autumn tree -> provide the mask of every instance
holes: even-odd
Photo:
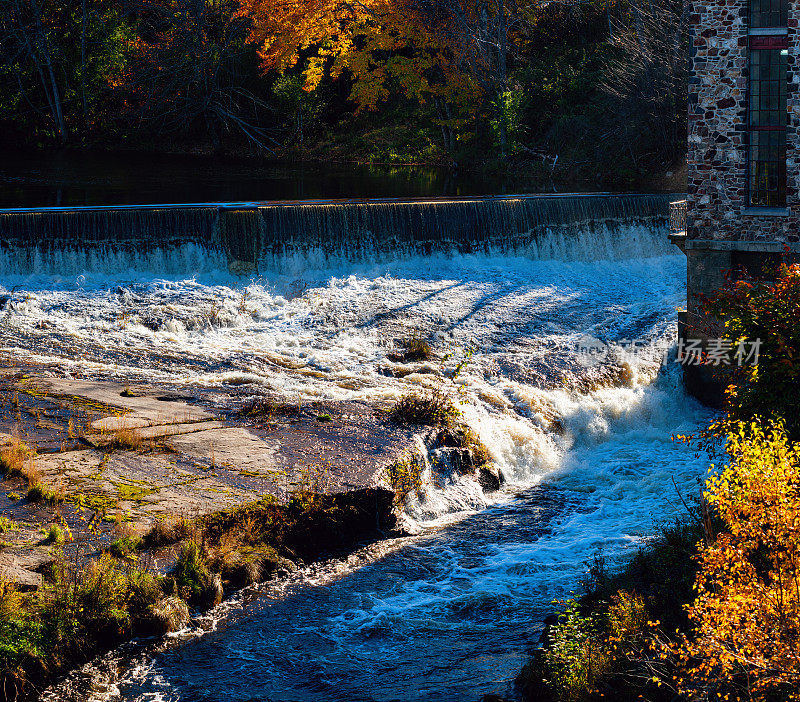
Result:
[[[739,424],[727,441],[730,464],[709,480],[706,498],[723,523],[723,531],[700,552],[700,568],[696,583],[697,599],[687,608],[695,630],[677,649],[684,668],[680,688],[691,699],[800,700],[800,450],[788,441],[779,426],[763,428],[758,422]]]
[[[486,88],[479,73],[471,69],[477,65],[472,43],[463,41],[464,35],[454,27],[459,18],[457,7],[423,0],[366,0],[356,3],[339,0],[318,0],[302,3],[291,0],[242,0],[241,13],[252,19],[250,40],[258,45],[262,69],[281,73],[298,64],[302,64],[306,90],[315,90],[325,74],[336,80],[346,75],[352,82],[351,98],[356,105],[357,112],[373,110],[393,94],[401,94],[431,107],[435,112],[445,147],[451,150],[455,147],[455,131],[473,118],[476,107],[482,104]]]

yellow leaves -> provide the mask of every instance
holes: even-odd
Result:
[[[361,0],[357,3],[323,0],[300,3],[283,0],[242,0],[239,14],[252,20],[250,41],[260,46],[259,52],[263,70],[283,72],[304,59],[305,90],[317,89],[326,71],[336,80],[347,70],[353,82],[351,97],[360,110],[372,110],[397,89],[410,98],[426,101],[434,97],[442,97],[452,104],[471,113],[478,106],[481,91],[475,82],[460,69],[456,58],[461,48],[452,45],[402,0]]]
[[[727,443],[729,466],[708,480],[706,497],[724,524],[724,531],[713,544],[702,549],[700,555],[700,570],[695,583],[696,599],[686,610],[695,627],[695,639],[685,642],[680,653],[688,671],[683,682],[684,692],[697,692],[706,681],[732,681],[739,675],[747,673],[753,699],[763,699],[771,691],[788,686],[800,688],[800,654],[795,633],[800,630],[800,491],[800,455],[796,447],[788,442],[779,425],[764,427],[758,422],[735,424]],[[788,699],[800,699],[800,694]]]

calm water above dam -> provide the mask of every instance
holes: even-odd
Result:
[[[661,522],[682,511],[677,493],[696,493],[707,464],[669,436],[690,432],[706,422],[709,414],[683,394],[678,367],[664,356],[676,337],[675,311],[685,299],[685,258],[668,244],[664,225],[611,220],[549,230],[547,244],[468,253],[445,252],[322,256],[314,247],[262,258],[259,273],[243,278],[229,274],[224,254],[194,245],[105,257],[31,257],[23,268],[15,258],[0,257],[0,293],[19,285],[2,316],[0,348],[60,364],[65,372],[161,383],[179,388],[214,387],[220,395],[271,392],[298,399],[390,401],[411,390],[449,381],[455,365],[469,356],[451,389],[459,394],[464,419],[479,434],[508,482],[500,492],[485,495],[476,482],[428,460],[420,489],[404,504],[405,521],[413,535],[377,544],[348,559],[306,568],[288,579],[254,587],[206,616],[203,627],[186,631],[161,645],[126,646],[49,689],[42,699],[48,702],[123,700],[127,702],[291,702],[415,700],[473,702],[488,691],[506,695],[556,598],[569,597],[598,551],[616,563]],[[444,360],[408,368],[387,358],[393,341],[417,332],[430,339]],[[641,339],[643,346],[636,355],[610,353],[599,372],[579,355],[580,341],[587,335],[610,341]]]
[[[436,196],[501,194],[505,192],[541,190],[542,186],[527,186],[523,183],[510,183],[499,177],[492,178],[458,173],[447,167],[365,166],[350,164],[303,164],[271,163],[267,160],[129,153],[112,153],[50,152],[0,153],[0,207],[23,207],[137,204],[333,198],[431,197]],[[551,184],[545,184],[544,191],[552,191]]]

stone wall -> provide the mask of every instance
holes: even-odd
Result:
[[[747,178],[748,0],[696,0],[690,4],[691,58],[689,85],[689,113],[687,239],[798,242],[800,238],[800,147],[797,130],[800,125],[800,97],[796,67],[800,2],[790,0],[788,32],[790,82],[788,95],[787,156],[787,205],[791,214],[782,216],[744,213],[747,203]]]

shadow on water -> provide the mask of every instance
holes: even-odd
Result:
[[[501,179],[454,173],[447,167],[396,166],[384,165],[273,163],[263,160],[200,156],[125,153],[121,154],[66,152],[13,152],[1,154],[0,162],[0,207],[22,207],[165,203],[332,198],[413,197],[502,194],[510,187]]]
[[[301,582],[279,594],[267,584],[242,609],[221,620],[214,631],[157,655],[140,669],[142,681],[134,666],[120,685],[123,700],[142,701],[162,692],[161,699],[180,702],[345,700],[349,702],[401,700],[473,700],[484,691],[505,692],[523,663],[525,652],[537,642],[542,619],[552,607],[546,576],[535,564],[517,558],[554,529],[556,521],[579,508],[579,496],[550,485],[527,489],[518,498],[429,533],[407,539],[403,545],[359,569],[319,586]]]

